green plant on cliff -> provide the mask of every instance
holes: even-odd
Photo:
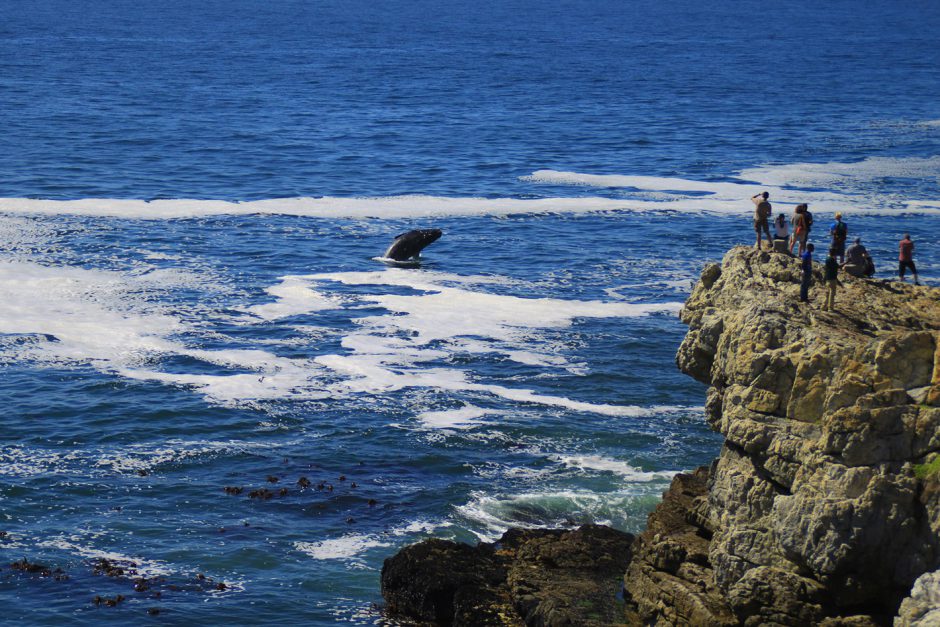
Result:
[[[913,466],[915,475],[918,479],[926,479],[930,478],[935,479],[940,478],[940,454],[935,454],[930,462]]]

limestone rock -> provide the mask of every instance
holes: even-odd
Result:
[[[932,627],[940,624],[940,570],[922,575],[915,583],[910,596],[903,601],[898,614],[894,622],[895,627]]]
[[[706,419],[726,440],[700,496],[690,497],[674,484],[637,543],[636,556],[625,578],[625,591],[643,620],[654,624],[847,625],[886,624],[904,602],[898,625],[936,619],[936,579],[921,575],[940,569],[940,479],[925,471],[940,450],[940,290],[844,276],[834,313],[821,311],[824,287],[817,267],[808,305],[798,302],[799,262],[786,255],[737,247],[728,252],[720,268],[707,266],[679,316],[690,328],[675,358],[681,370],[710,386],[706,396]],[[664,520],[676,520],[675,507],[686,508],[687,521],[660,531]]]

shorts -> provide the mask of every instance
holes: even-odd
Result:
[[[913,274],[918,274],[915,266],[913,260],[908,261],[900,260],[899,263],[899,276],[903,277],[905,273],[905,268],[909,268]]]
[[[763,218],[759,219],[755,218],[754,221],[754,228],[755,232],[760,233],[761,231],[765,232],[769,234],[769,223],[767,218]]]
[[[845,248],[845,240],[837,241],[839,240],[833,240],[831,247],[835,255],[840,256],[844,256]]]

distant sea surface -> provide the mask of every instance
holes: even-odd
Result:
[[[637,533],[674,474],[712,461],[721,443],[703,422],[704,386],[677,372],[673,357],[685,331],[676,314],[705,263],[717,261],[731,245],[753,243],[750,195],[768,189],[776,212],[806,201],[817,218],[812,237],[820,249],[837,210],[874,255],[881,279],[896,272],[897,240],[910,231],[922,280],[940,285],[940,4],[931,1],[813,2],[505,1],[495,2],[390,1],[162,2],[36,0],[0,3],[0,603],[0,624],[381,624],[379,574],[384,557],[425,537],[491,541],[511,526],[572,527],[594,521]],[[395,234],[432,226],[445,232],[413,267],[392,267],[380,259]]]

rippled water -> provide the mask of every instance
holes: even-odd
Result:
[[[637,532],[674,473],[710,462],[720,443],[703,422],[704,387],[676,371],[673,356],[685,330],[675,315],[704,263],[751,239],[749,195],[768,188],[778,211],[809,201],[823,233],[835,210],[845,211],[852,235],[863,235],[884,277],[892,275],[901,232],[913,234],[922,278],[936,284],[940,168],[936,28],[940,17],[933,3],[767,7],[753,3],[496,3],[457,8],[436,2],[174,3],[170,6],[50,1],[0,10],[0,359],[5,410],[0,425],[0,561],[26,559],[61,569],[68,579],[2,568],[0,593],[8,619],[41,624],[151,621],[175,623],[376,623],[381,561],[403,545],[431,535],[470,541],[495,538],[510,525],[569,526],[598,521]],[[398,232],[432,226],[445,231],[416,267],[388,267],[378,258]],[[102,557],[126,570],[119,578],[94,572]],[[126,596],[115,608],[92,601]]]

